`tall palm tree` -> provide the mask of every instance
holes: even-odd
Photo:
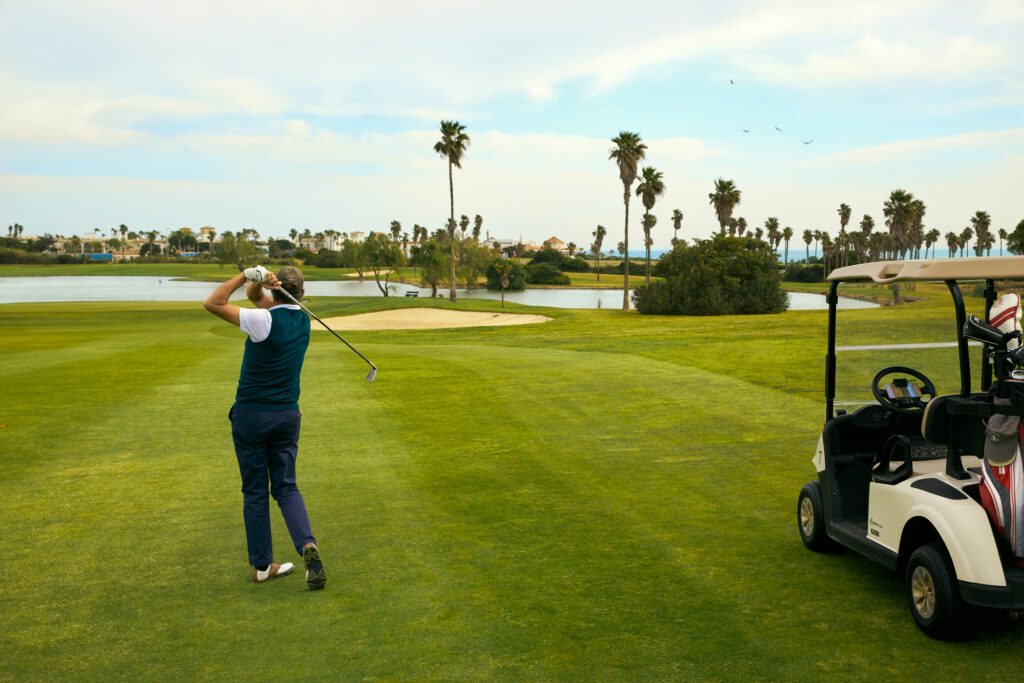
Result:
[[[392,236],[394,242],[397,243],[400,237],[402,231],[402,227],[400,222],[396,220],[392,220],[390,224],[390,232]]]
[[[1008,232],[1004,228],[1000,228],[998,233],[1000,244],[999,256],[1003,256],[1003,242],[1008,236]]]
[[[911,243],[910,230],[914,220],[913,194],[901,189],[892,190],[889,199],[883,204],[883,213],[898,258],[905,258]]]
[[[466,127],[456,121],[442,120],[440,126],[441,138],[434,146],[434,151],[448,161],[448,168],[450,191],[450,221],[449,228],[451,239],[450,250],[450,285],[449,298],[453,303],[457,300],[455,290],[455,251],[454,228],[455,224],[454,209],[453,168],[462,168],[462,159],[470,144],[470,137],[464,132]]]
[[[623,298],[623,311],[629,311],[629,285],[628,236],[630,191],[633,183],[636,179],[639,161],[645,158],[647,146],[641,140],[639,134],[621,130],[619,135],[611,140],[614,145],[609,152],[609,159],[615,161],[619,171],[620,179],[623,185],[623,197],[625,209],[623,249],[624,265]]]
[[[711,204],[715,207],[716,215],[720,225],[720,234],[725,234],[734,207],[741,202],[741,192],[735,185],[733,181],[720,178],[714,182],[714,192],[708,195]]]
[[[784,240],[785,244],[785,251],[784,264],[788,264],[788,249],[790,240],[793,236],[794,232],[792,228],[787,226],[782,232],[782,236]]]
[[[846,238],[846,233],[845,229],[850,219],[852,211],[848,204],[842,203],[837,211],[840,217],[841,227],[838,239],[840,245],[844,243]],[[846,255],[844,252],[844,258]]]
[[[769,217],[765,222],[765,227],[769,245],[773,247],[777,244],[777,239],[779,228],[779,220],[775,217]]]
[[[949,232],[945,235],[948,251],[948,257],[951,258],[955,256],[959,242],[959,238],[957,234],[953,232]]]
[[[910,238],[914,248],[914,258],[919,258],[921,245],[924,241],[923,222],[923,218],[926,212],[926,207],[922,200],[918,199],[914,199],[910,205],[911,215]]]
[[[656,223],[656,217],[650,214],[650,211],[656,203],[656,199],[664,193],[665,187],[663,180],[663,173],[650,166],[642,168],[641,180],[636,189],[636,195],[640,197],[645,209],[643,224],[645,235],[645,245],[646,253],[645,274],[646,282],[650,284],[650,248],[651,244],[650,231]]]
[[[459,226],[461,233],[461,239],[465,241],[466,233],[470,224],[470,220],[467,215],[463,214],[459,220]]]
[[[597,281],[600,282],[600,259],[603,242],[606,232],[605,226],[598,225],[592,234],[595,239],[592,249],[596,259]]]
[[[481,215],[476,214],[474,218],[473,225],[472,236],[475,243],[479,242],[479,238],[483,223],[483,219]]]
[[[645,278],[646,283],[649,284],[651,275],[650,256],[651,246],[653,243],[651,236],[651,231],[657,221],[657,217],[653,214],[645,213],[643,217],[642,224],[645,236],[644,241],[646,251]]]
[[[975,215],[971,217],[970,222],[978,239],[976,243],[976,255],[980,256],[983,248],[982,244],[986,242],[991,224],[991,219],[989,214],[984,211],[976,211]]]
[[[960,234],[961,244],[961,251],[966,251],[969,247],[970,241],[974,236],[974,232],[970,227],[966,227]]]
[[[674,209],[673,212],[672,217],[674,233],[672,240],[672,245],[675,246],[678,240],[678,231],[680,230],[684,215],[679,209]]]
[[[802,236],[806,246],[805,251],[805,262],[810,264],[809,257],[809,247],[812,242],[814,238],[813,232],[809,229],[805,229]]]
[[[941,232],[937,229],[933,228],[925,234],[925,240],[926,248],[925,257],[927,258],[928,247],[930,247],[932,252],[932,258],[935,258],[935,246],[941,238]]]
[[[737,234],[741,237],[743,236],[745,231],[747,227],[747,222],[745,218],[741,216],[737,220]]]

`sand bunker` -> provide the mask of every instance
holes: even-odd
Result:
[[[552,319],[543,315],[464,311],[429,308],[403,308],[384,311],[323,319],[327,325],[336,330],[381,330],[430,329],[531,324],[547,322]],[[312,319],[312,329],[324,331],[324,328]]]

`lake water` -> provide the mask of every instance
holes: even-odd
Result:
[[[92,301],[203,301],[219,284],[144,276],[57,276],[53,277],[0,277],[0,303]],[[622,289],[529,289],[524,291],[505,293],[505,300],[523,305],[583,309],[622,309]],[[364,297],[381,296],[377,284],[372,279],[363,281],[310,281],[306,283],[306,296],[351,296]],[[824,295],[804,293],[790,293],[790,310],[822,310],[827,308]],[[485,289],[456,289],[457,297],[500,300],[501,292],[490,292]],[[401,283],[389,285],[389,294],[403,297],[408,290],[418,291],[420,297],[428,297],[431,290]],[[845,298],[841,298],[839,308],[867,308],[878,307],[874,303]],[[438,293],[447,298],[448,289],[439,289]],[[240,290],[236,298],[244,298]]]

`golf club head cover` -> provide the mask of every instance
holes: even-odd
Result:
[[[1020,304],[1020,296],[1016,293],[1008,293],[999,297],[993,304],[989,316],[989,323],[1005,334],[1022,330],[1021,323],[1022,312]],[[1019,340],[1013,338],[1007,342],[1007,348],[1011,350],[1016,349],[1020,344]]]
[[[246,280],[261,284],[269,273],[263,266],[258,265],[254,267],[245,269],[244,273]]]

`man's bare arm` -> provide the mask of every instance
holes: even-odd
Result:
[[[204,302],[204,308],[215,315],[234,325],[239,326],[239,306],[228,303],[231,295],[246,282],[245,273],[238,273],[211,293]]]

